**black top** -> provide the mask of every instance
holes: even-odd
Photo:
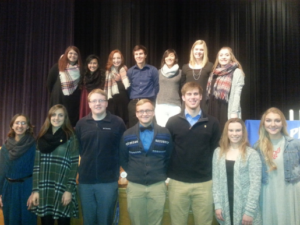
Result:
[[[226,169],[227,179],[228,193],[229,205],[230,209],[230,213],[231,221],[233,220],[233,208],[234,190],[234,167],[235,161],[229,160],[226,159]],[[232,225],[232,222],[231,223]]]

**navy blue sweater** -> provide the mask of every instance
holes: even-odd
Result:
[[[154,123],[154,133],[153,140],[148,151],[145,151],[139,136],[139,122],[135,126],[127,130],[124,134],[121,141],[120,146],[120,159],[121,165],[128,175],[127,179],[132,182],[141,184],[146,185],[150,185],[158,182],[163,181],[167,178],[166,173],[170,157],[171,151],[173,146],[172,141],[170,134],[167,129],[160,126]]]

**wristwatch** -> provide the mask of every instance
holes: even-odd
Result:
[[[124,170],[123,173],[122,171],[120,175],[121,177],[122,178],[126,178],[127,176],[127,174]]]

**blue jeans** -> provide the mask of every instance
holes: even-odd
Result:
[[[82,210],[84,223],[86,225],[110,225],[113,223],[114,211],[118,195],[118,185],[117,181],[110,183],[88,184],[79,184],[79,193],[81,201]]]

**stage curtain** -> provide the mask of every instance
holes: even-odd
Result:
[[[159,68],[162,55],[167,48],[174,48],[178,53],[180,66],[188,62],[190,49],[195,40],[201,39],[205,40],[208,46],[209,56],[210,61],[214,63],[218,50],[223,46],[230,46],[233,50],[236,57],[242,65],[246,76],[242,97],[242,111],[243,119],[259,119],[264,111],[269,107],[274,106],[279,107],[287,116],[289,108],[300,109],[300,64],[299,7],[300,1],[294,0],[225,0],[133,0],[129,1],[123,0],[82,1],[75,0],[75,43],[81,50],[85,57],[92,52],[100,55],[102,68],[104,68],[110,51],[117,48],[123,52],[127,66],[130,67],[134,65],[132,50],[136,44],[144,44],[148,49],[147,62]],[[299,119],[297,114],[294,119]]]
[[[35,1],[12,0],[8,1],[1,1],[0,6],[0,69],[1,73],[0,90],[0,147],[6,139],[6,135],[9,130],[9,123],[13,115],[20,113],[24,113],[29,116],[32,122],[35,126],[35,133],[37,134],[47,115],[49,98],[46,86],[46,81],[49,70],[68,46],[73,44],[74,32],[74,2],[70,0],[49,0]]]

